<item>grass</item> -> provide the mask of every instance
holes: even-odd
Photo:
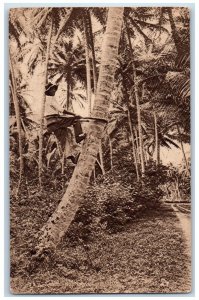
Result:
[[[62,195],[62,190],[49,192],[49,188],[41,197],[33,188],[29,197],[25,197],[25,191],[22,198],[11,200],[11,292],[15,294],[42,294],[115,293],[189,293],[191,288],[190,267],[190,258],[185,249],[185,242],[181,231],[177,225],[178,221],[174,212],[163,206],[156,210],[150,210],[137,219],[125,225],[122,231],[112,234],[104,228],[92,232],[92,239],[81,243],[79,239],[72,243],[70,237],[66,236],[55,252],[53,259],[40,264],[34,272],[27,272],[27,266],[31,258],[30,250],[34,244],[36,233],[55,208]]]

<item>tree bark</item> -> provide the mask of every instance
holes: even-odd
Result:
[[[133,50],[130,37],[129,30],[127,22],[126,23],[126,29],[127,37],[129,44],[130,49],[132,57],[133,76],[134,82],[134,89],[136,104],[137,112],[138,126],[139,140],[140,152],[141,168],[142,178],[145,174],[145,167],[144,162],[143,147],[142,131],[141,122],[141,116],[140,103],[139,99],[138,86],[136,70],[135,65],[133,61],[134,57],[133,52],[134,54]]]
[[[18,139],[19,148],[20,166],[19,184],[20,186],[20,184],[24,169],[23,150],[22,142],[21,125],[20,111],[19,104],[17,97],[17,87],[15,77],[14,69],[12,59],[11,53],[10,51],[9,56],[10,70],[11,74],[12,86],[11,88],[12,92],[14,106],[16,118],[17,125]]]
[[[95,96],[96,95],[97,87],[97,72],[96,63],[95,52],[93,36],[92,27],[90,11],[88,9],[87,13],[88,25],[89,38],[91,49],[92,59],[93,75],[94,92]]]
[[[103,176],[104,174],[105,176],[105,171],[103,157],[102,142],[100,142],[99,151],[100,164]]]
[[[112,136],[108,135],[109,142],[110,154],[110,160],[111,170],[113,167],[113,149],[112,144],[111,137]]]
[[[79,159],[65,194],[64,195],[56,210],[41,230],[37,249],[37,253],[42,253],[46,248],[54,249],[68,229],[77,211],[82,203],[84,195],[88,186],[91,174],[93,170],[99,149],[100,142],[102,137],[106,122],[94,120],[90,122],[86,139],[85,139]],[[93,110],[92,117],[106,120],[108,116],[109,101],[112,89],[115,70],[117,61],[118,50],[123,18],[123,7],[110,7],[108,14],[107,25],[102,47],[102,53],[97,92],[96,98]]]
[[[131,121],[130,112],[129,107],[127,112],[128,114],[128,120],[130,132],[131,138],[132,148],[133,152],[134,164],[136,172],[137,180],[138,182],[139,180],[139,173],[137,160],[136,151],[134,139],[133,129]]]
[[[154,127],[155,143],[155,158],[156,166],[159,166],[160,162],[160,148],[158,134],[158,130],[157,117],[154,107],[153,108],[154,123]]]
[[[138,163],[140,163],[140,157],[139,150],[139,146],[138,135],[137,130],[134,126],[135,139],[136,143],[136,147],[137,151],[136,150],[137,156]]]
[[[44,82],[43,89],[43,93],[42,91],[43,96],[41,108],[40,124],[39,141],[39,178],[40,190],[42,187],[42,161],[43,143],[43,130],[44,120],[45,102],[46,98],[45,93],[45,88],[47,81],[47,72],[49,57],[50,51],[50,47],[52,32],[52,19],[47,40],[47,47],[45,65]]]
[[[69,80],[70,80],[68,75],[67,84],[67,99],[66,106],[66,110],[69,110],[70,96],[70,85]]]
[[[135,87],[134,85],[135,91],[135,95],[137,111],[138,126],[139,140],[140,152],[141,170],[142,176],[146,175],[145,174],[144,156],[143,151],[143,141],[142,134],[141,117],[141,112],[139,99],[138,90],[138,86],[136,80],[137,82],[136,75],[136,71],[135,68],[133,72],[134,76],[134,81]]]
[[[84,22],[84,33],[85,47],[86,65],[86,74],[87,92],[88,110],[88,115],[91,116],[91,109],[92,111],[91,102],[91,70],[90,63],[89,46],[89,33],[87,27],[87,19],[85,15],[84,16],[83,18]]]

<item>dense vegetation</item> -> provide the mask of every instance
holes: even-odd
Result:
[[[102,40],[107,34],[109,8],[94,8],[36,8],[11,10],[9,18],[10,34],[10,184],[11,210],[11,264],[12,290],[17,293],[126,292],[176,292],[189,290],[189,279],[185,280],[189,259],[183,249],[182,237],[179,229],[172,231],[177,220],[172,210],[165,207],[164,200],[190,201],[190,159],[186,156],[184,145],[190,143],[190,86],[189,11],[185,8],[149,7],[125,8],[113,78],[110,83],[109,110],[99,106],[95,107],[100,88],[104,83],[99,75],[103,62]],[[88,187],[79,200],[75,215],[58,244],[56,250],[44,249],[38,253],[36,248],[41,232],[63,200],[74,170],[79,174],[84,153],[84,146],[75,144],[72,129],[49,134],[46,130],[44,120],[45,86],[48,81],[59,84],[58,99],[62,106],[83,116],[102,116],[108,120],[100,139],[94,167],[89,171],[91,175]],[[182,150],[182,161],[180,166],[164,164],[161,153],[164,148]],[[82,153],[76,166],[66,158],[71,155],[76,155]],[[89,138],[91,130],[89,122],[83,122],[83,128]],[[114,274],[117,285],[107,283]],[[120,246],[124,253],[119,264],[118,262]],[[157,238],[151,246],[150,241],[153,236],[152,229]],[[64,277],[69,279],[68,287],[63,284]],[[38,283],[44,269],[47,275]],[[179,275],[181,265],[185,266],[183,274]],[[164,259],[164,274],[160,275]],[[85,279],[89,275],[91,279],[90,285]],[[111,255],[116,257],[109,263]],[[143,277],[143,284],[138,280]],[[121,279],[126,282],[122,286]],[[86,168],[89,164],[82,164]],[[44,287],[48,283],[48,288]]]

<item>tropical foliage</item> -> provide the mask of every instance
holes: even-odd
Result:
[[[12,199],[21,199],[25,189],[31,199],[32,187],[39,190],[38,197],[42,197],[42,193],[60,191],[59,199],[42,222],[35,238],[37,247],[31,249],[36,261],[43,260],[47,251],[55,248],[67,232],[68,236],[81,234],[83,227],[96,220],[97,227],[112,233],[120,230],[147,211],[160,206],[162,199],[174,197],[190,200],[190,162],[185,149],[190,143],[190,87],[189,14],[186,8],[157,7],[93,8],[47,8],[15,9],[10,11],[9,21],[10,49],[10,155],[11,195]],[[86,138],[82,145],[77,145],[74,141],[72,128],[58,134],[49,134],[46,130],[44,120],[45,100],[45,86],[48,81],[58,85],[57,100],[65,109],[82,116],[81,121],[83,129],[86,133]],[[170,154],[181,150],[180,168],[164,162],[165,148]],[[76,166],[66,158],[72,156],[79,157]],[[31,271],[36,268],[35,262],[26,268]],[[75,225],[80,223],[81,231],[75,231]],[[86,204],[86,197],[93,200]]]

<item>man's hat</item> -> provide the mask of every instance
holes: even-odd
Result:
[[[45,93],[47,96],[49,92],[50,94],[50,92],[52,88],[56,90],[57,92],[58,87],[59,86],[51,83],[49,83],[44,87],[46,88]]]

